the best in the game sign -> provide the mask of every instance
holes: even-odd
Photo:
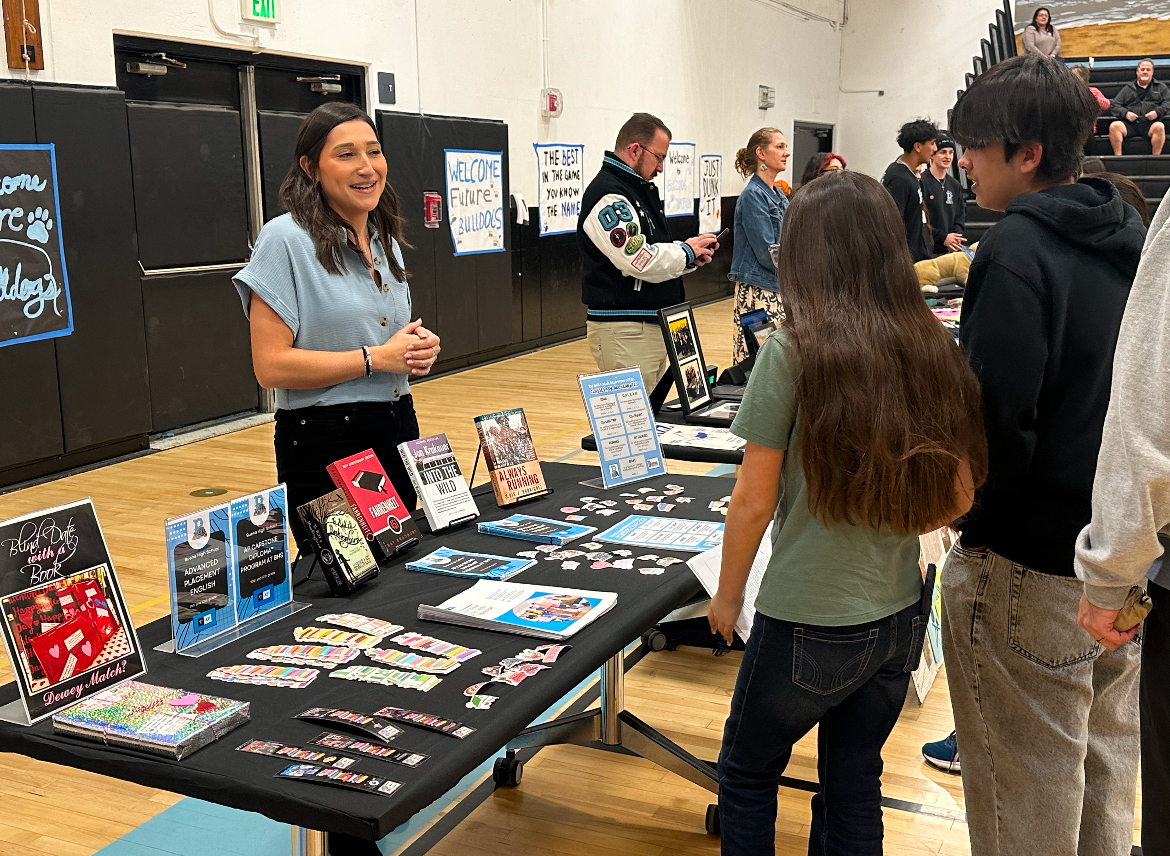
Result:
[[[0,347],[40,339],[69,335],[73,327],[59,211],[54,148],[52,144],[39,145],[0,145]]]

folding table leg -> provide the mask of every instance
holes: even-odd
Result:
[[[292,856],[328,856],[328,833],[297,826],[292,826],[292,846],[291,850]]]

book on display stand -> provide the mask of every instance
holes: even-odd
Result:
[[[554,492],[548,486],[543,475],[523,409],[515,408],[475,417],[474,421],[483,455],[487,466],[497,505],[502,508],[546,496]]]
[[[417,545],[419,541],[418,529],[411,517],[411,510],[406,508],[373,450],[367,450],[334,462],[327,467],[328,473],[347,500],[376,560],[385,562]]]
[[[379,566],[370,546],[375,542],[367,537],[343,491],[336,490],[300,506],[297,510],[309,534],[317,560],[322,566],[326,580],[333,595],[338,596],[346,595],[378,576]]]
[[[432,531],[449,528],[474,519],[480,514],[445,433],[399,443],[398,450]]]

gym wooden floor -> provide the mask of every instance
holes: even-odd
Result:
[[[518,856],[541,854],[716,854],[719,842],[703,832],[703,816],[711,794],[640,759],[573,747],[549,747],[527,764],[522,786],[498,790],[431,851],[438,856],[462,856],[469,852]],[[0,496],[0,519],[88,496],[93,497],[136,626],[163,617],[168,608],[163,527],[164,518],[200,508],[208,501],[190,496],[196,488],[225,487],[228,499],[275,483],[271,422]],[[472,417],[512,405],[524,407],[542,461],[571,455],[574,463],[596,463],[596,455],[579,452],[579,438],[588,432],[576,376],[596,369],[582,340],[417,384],[413,390],[423,433],[447,432],[466,474],[470,472],[477,448]],[[0,856],[88,856],[180,800],[181,796],[0,752]],[[924,807],[921,812],[885,810],[887,854],[969,854],[960,778],[936,771],[921,763],[921,743],[944,737],[952,727],[945,675],[940,675],[923,706],[907,707],[885,750],[884,795]],[[716,758],[740,655],[717,658],[700,649],[648,654],[626,677],[626,706],[700,758]],[[779,854],[806,854],[810,818],[809,793],[781,788],[777,840]],[[726,300],[695,310],[708,362],[728,365],[731,351],[731,302]],[[816,780],[815,732],[799,743],[786,775],[811,782]],[[711,466],[670,462],[671,472],[705,473]],[[12,680],[8,665],[0,654],[0,683]]]

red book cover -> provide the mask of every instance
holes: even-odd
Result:
[[[31,646],[50,682],[54,684],[71,677],[89,668],[105,646],[86,614],[80,615],[32,639]]]
[[[327,469],[336,486],[342,491],[353,510],[362,531],[379,561],[386,561],[418,542],[418,530],[411,517],[411,510],[405,507],[373,450],[369,449],[330,464]]]

